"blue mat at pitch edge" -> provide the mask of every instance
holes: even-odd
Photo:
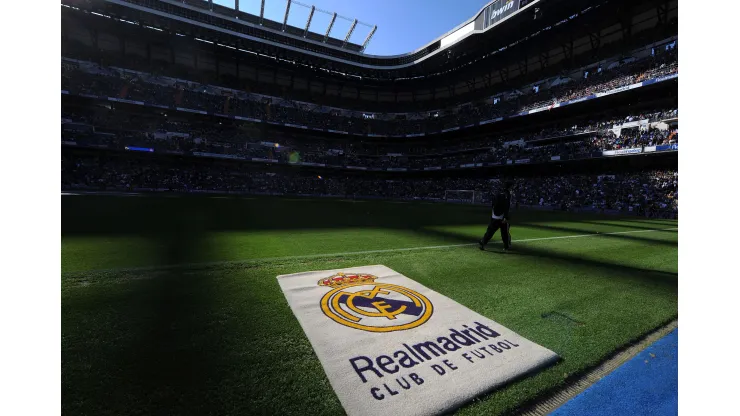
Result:
[[[617,416],[621,415],[638,416],[646,415],[665,416],[675,416],[678,412],[678,334],[676,329],[648,347],[636,356],[553,412],[550,416]]]

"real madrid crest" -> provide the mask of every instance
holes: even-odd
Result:
[[[345,326],[371,332],[388,332],[405,330],[417,327],[429,320],[433,312],[433,306],[429,300],[421,294],[405,287],[392,284],[376,283],[377,277],[369,274],[351,274],[340,273],[318,281],[319,286],[332,289],[323,296],[320,303],[323,313],[332,320]]]

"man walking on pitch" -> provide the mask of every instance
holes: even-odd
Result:
[[[485,245],[488,243],[498,229],[500,228],[502,239],[504,246],[504,250],[509,250],[511,245],[511,237],[509,231],[510,226],[509,223],[510,196],[511,192],[511,184],[507,182],[503,186],[503,191],[499,190],[492,200],[492,215],[489,225],[485,234],[479,242],[479,246],[480,250],[484,250]]]

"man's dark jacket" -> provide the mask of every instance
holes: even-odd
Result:
[[[497,216],[501,216],[503,214],[504,219],[509,220],[510,198],[509,192],[499,192],[493,197],[492,204],[493,214]]]

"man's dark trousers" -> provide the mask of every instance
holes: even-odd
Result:
[[[486,245],[491,239],[497,230],[500,228],[501,232],[502,240],[506,249],[510,247],[509,223],[504,223],[502,219],[496,219],[492,218],[490,222],[486,232],[481,241],[483,245]]]

